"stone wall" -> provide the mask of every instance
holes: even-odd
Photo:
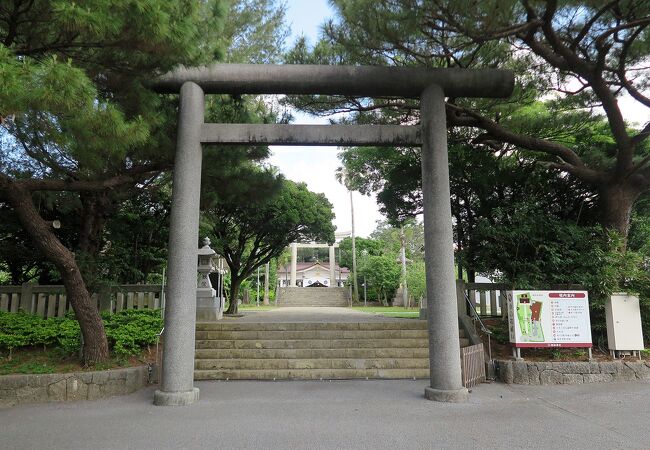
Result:
[[[508,384],[530,384],[534,385],[565,384],[573,384],[620,381],[650,380],[650,361],[619,361],[597,362],[551,362],[511,361],[500,360],[496,362],[498,378]]]
[[[60,374],[36,374],[0,376],[0,407],[12,406],[25,403],[85,400],[92,400],[131,393],[149,384],[149,366],[140,366],[121,369],[103,371]]]

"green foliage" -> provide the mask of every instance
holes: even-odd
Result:
[[[0,333],[0,346],[9,350],[10,352],[16,348],[27,346],[29,341],[26,336],[22,335],[16,335],[4,333]]]
[[[43,374],[54,373],[54,367],[45,363],[37,361],[27,362],[23,362],[16,364],[11,360],[7,359],[6,361],[0,363],[0,375],[20,373],[23,374]]]
[[[370,237],[381,242],[385,252],[400,252],[402,244],[402,234],[403,236],[405,251],[407,260],[416,261],[424,261],[424,229],[422,221],[411,217],[397,219],[390,215],[388,221],[378,221],[375,230],[371,233]]]
[[[225,60],[230,63],[267,64],[277,63],[282,55],[285,41],[289,34],[289,29],[285,21],[286,3],[275,0],[238,0],[231,1],[228,13],[228,19],[225,23],[222,38],[227,49]]]
[[[0,348],[11,350],[23,347],[43,346],[61,349],[68,354],[78,352],[81,345],[79,324],[70,316],[45,319],[29,314],[0,312]],[[109,342],[115,354],[121,356],[137,354],[142,347],[156,343],[163,322],[159,310],[128,310],[113,315],[103,314],[104,324]]]
[[[508,325],[507,321],[503,320],[498,321],[489,325],[489,329],[492,333],[492,338],[496,339],[496,342],[503,345],[508,344],[510,340],[509,333]]]
[[[66,353],[71,354],[79,351],[81,347],[81,331],[78,322],[70,316],[63,319],[46,319],[52,321],[57,331],[57,346],[65,351]]]
[[[576,358],[583,358],[587,355],[587,351],[583,350],[577,350],[573,352],[573,356]]]
[[[380,314],[387,317],[397,318],[414,319],[419,319],[419,310],[412,310],[414,309],[407,310],[401,306],[397,307],[391,306],[353,306],[352,309],[369,313]]]
[[[400,284],[401,268],[394,254],[378,256],[371,256],[367,257],[360,273],[361,276],[365,276],[368,284],[378,291],[379,300],[386,304]]]
[[[290,243],[305,241],[334,242],[334,233],[332,205],[323,194],[317,194],[309,191],[304,183],[294,183],[276,175],[271,171],[251,168],[247,178],[250,182],[230,185],[231,191],[213,196],[213,201],[204,208],[202,220],[201,236],[209,236],[212,240],[211,248],[224,257],[230,269],[230,296],[236,299],[240,283],[253,274],[256,269],[279,256]],[[236,312],[236,302],[231,302],[229,313]]]
[[[32,346],[46,346],[59,347],[68,352],[78,351],[80,347],[80,329],[78,323],[69,317],[44,319],[37,316],[21,312],[17,313],[0,312],[0,347],[11,349]]]
[[[369,256],[379,256],[384,252],[383,243],[377,240],[358,237],[355,237],[355,246],[357,261],[357,263],[360,267],[363,262],[362,260]],[[346,237],[339,243],[340,255],[339,265],[342,267],[352,268],[352,240],[350,237]]]
[[[121,356],[126,356],[136,354],[144,347],[150,345],[155,344],[158,338],[158,334],[163,326],[163,319],[161,318],[159,310],[127,310],[116,314],[103,316],[107,337],[114,353]]]
[[[0,49],[0,115],[16,117],[7,129],[20,144],[13,148],[16,152],[25,149],[27,157],[16,168],[24,170],[36,161],[54,171],[47,177],[76,173],[78,178],[93,178],[124,166],[124,160],[128,159],[134,164],[155,154],[151,148],[163,138],[157,129],[167,117],[161,110],[161,101],[141,83],[147,79],[180,63],[195,64],[213,59],[218,47],[215,38],[219,30],[220,6],[214,2],[179,2],[130,0],[118,4],[104,0],[85,0],[74,3],[63,1],[33,2],[0,20],[0,35],[4,44]],[[21,24],[12,31],[15,20]]]
[[[104,282],[111,281],[122,284],[131,284],[152,282],[151,278],[153,274],[160,274],[166,263],[169,225],[169,217],[171,198],[170,188],[162,185],[160,189],[152,190],[147,190],[120,204],[119,208],[107,223],[104,238],[108,243],[101,256],[99,262],[101,277]]]
[[[407,264],[407,272],[406,276],[408,292],[411,299],[413,299],[413,304],[419,304],[420,300],[426,296],[426,281],[425,266],[424,262],[420,261]]]

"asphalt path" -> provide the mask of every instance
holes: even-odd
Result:
[[[8,449],[35,448],[157,448],[272,449],[367,449],[530,448],[581,449],[607,448],[650,449],[650,382],[613,383],[552,386],[519,386],[496,383],[480,385],[473,390],[469,404],[444,404],[425,400],[423,396],[426,381],[391,380],[371,381],[347,381],[251,382],[247,381],[213,382],[196,382],[201,391],[201,402],[188,407],[158,407],[152,405],[153,387],[125,396],[96,401],[24,405],[0,410],[0,447]]]

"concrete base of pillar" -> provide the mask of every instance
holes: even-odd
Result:
[[[199,388],[193,388],[193,390],[181,392],[167,392],[156,390],[154,394],[154,405],[161,406],[185,406],[193,404],[199,400]]]
[[[456,390],[443,390],[426,387],[425,390],[425,397],[430,400],[434,401],[445,402],[459,403],[468,401],[469,397],[469,393],[467,389],[463,388]]]

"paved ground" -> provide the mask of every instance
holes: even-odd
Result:
[[[198,404],[188,407],[156,407],[151,404],[153,387],[128,396],[93,402],[20,406],[0,411],[0,447],[9,449],[28,448],[141,448],[356,449],[524,448],[556,448],[579,449],[610,448],[649,448],[650,437],[650,383],[616,383],[547,387],[511,386],[500,384],[486,384],[475,388],[468,404],[444,404],[423,400],[423,392],[426,381],[389,381],[289,382],[198,382],[202,399]]]
[[[274,322],[278,323],[295,322],[317,322],[321,323],[330,322],[381,322],[392,321],[415,320],[413,319],[404,319],[387,317],[380,314],[374,314],[343,307],[282,307],[276,309],[261,311],[242,310],[243,317],[232,317],[224,316],[224,323],[241,322]]]

